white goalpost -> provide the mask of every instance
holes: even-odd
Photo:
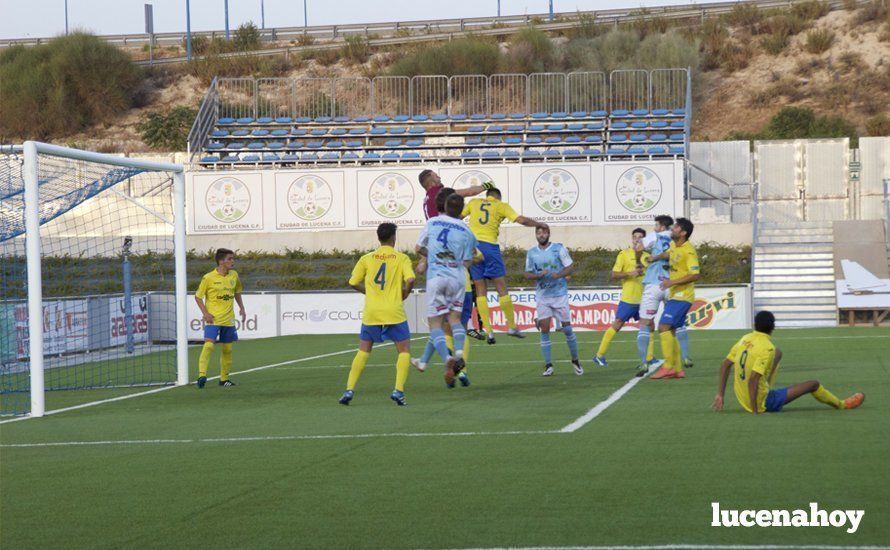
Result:
[[[186,298],[187,294],[184,166],[109,155],[29,141],[22,145],[0,146],[0,260],[3,264],[0,294],[0,414],[44,416],[47,391],[188,384]]]

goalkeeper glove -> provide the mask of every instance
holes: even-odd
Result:
[[[495,188],[495,184],[491,181],[487,181],[482,183],[482,186],[485,191],[490,190],[494,188]]]

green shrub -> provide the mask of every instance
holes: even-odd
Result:
[[[195,109],[183,106],[173,107],[168,113],[150,113],[136,126],[142,137],[143,141],[152,148],[167,151],[182,151],[186,149],[186,140],[197,113]]]
[[[702,63],[703,56],[699,51],[699,44],[679,31],[671,30],[663,34],[651,34],[641,41],[636,33],[629,30],[614,29],[609,32],[593,39],[573,39],[563,45],[563,66],[566,70],[609,71],[616,69],[636,69],[682,67],[698,68]]]
[[[869,136],[890,136],[890,120],[886,113],[881,113],[867,120],[866,125],[866,131]]]
[[[771,55],[777,55],[783,51],[787,46],[789,42],[789,36],[784,31],[778,31],[768,35],[761,40],[761,45],[766,52]]]
[[[604,25],[596,23],[595,16],[582,12],[578,12],[578,25],[569,29],[566,34],[570,39],[579,38],[594,38],[607,32],[608,28]]]
[[[815,29],[808,32],[806,37],[805,50],[812,54],[820,54],[828,50],[833,44],[835,36],[834,32],[828,29]]]
[[[839,116],[829,117],[817,117],[812,109],[803,107],[783,107],[760,131],[750,134],[733,133],[726,139],[759,139],[763,140],[850,137],[852,146],[857,146],[857,131],[853,124]]]
[[[392,75],[408,76],[440,74],[444,75],[477,74],[489,75],[498,72],[502,57],[497,43],[490,39],[472,36],[468,36],[443,43],[419,46],[394,63],[388,72]]]
[[[359,35],[350,35],[345,38],[345,44],[341,50],[341,56],[348,61],[353,63],[362,64],[366,62],[370,55],[370,47],[367,40],[363,37]]]
[[[830,10],[828,3],[817,0],[807,0],[809,1],[794,4],[791,9],[792,14],[804,20],[816,20],[828,14]]]
[[[726,21],[732,25],[753,29],[764,17],[763,12],[754,5],[745,3],[737,3],[726,17]]]
[[[236,50],[243,52],[251,51],[259,49],[260,45],[260,35],[258,27],[252,22],[248,22],[241,25],[236,29],[233,42]]]
[[[144,99],[138,90],[143,74],[131,61],[128,55],[105,41],[89,34],[77,32],[54,40],[47,44],[30,47],[19,46],[6,49],[0,55],[0,134],[4,138],[46,139],[72,134],[94,125],[110,121]]]
[[[340,60],[340,52],[335,49],[319,49],[307,54],[307,57],[315,59],[320,64],[324,66],[332,66]]]
[[[512,73],[531,73],[552,71],[558,62],[556,49],[546,33],[533,27],[527,27],[510,37],[508,45],[508,52],[504,58],[502,71]]]

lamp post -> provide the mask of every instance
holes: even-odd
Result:
[[[187,56],[187,60],[190,62],[192,58],[192,44],[191,37],[190,14],[190,4],[189,0],[186,0],[186,4],[187,32],[186,36]]]
[[[261,29],[265,29],[264,7],[264,0],[261,0]]]
[[[307,2],[307,0],[303,0],[304,6],[304,27],[308,27]]]
[[[68,0],[65,0],[64,4],[65,10],[65,34],[68,35],[69,33],[68,12]]]
[[[228,0],[224,0],[225,22],[225,32],[226,40],[229,40],[230,38],[229,19]]]
[[[554,18],[553,0],[549,0],[549,21],[552,22]]]

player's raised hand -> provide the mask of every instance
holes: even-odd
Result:
[[[723,410],[724,400],[723,395],[716,395],[712,404],[712,410],[715,412],[719,412]]]
[[[491,181],[486,181],[481,184],[481,185],[485,191],[495,188],[495,184]]]

